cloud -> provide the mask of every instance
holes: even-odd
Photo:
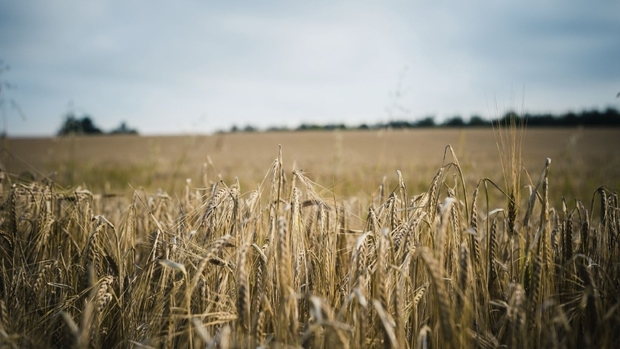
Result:
[[[377,122],[388,117],[386,110],[396,102],[410,111],[397,116],[417,119],[432,114],[442,117],[475,113],[490,115],[488,106],[496,100],[510,108],[515,90],[526,90],[525,105],[528,110],[552,111],[614,104],[620,67],[615,60],[620,54],[615,36],[620,26],[614,15],[620,8],[615,2],[582,3],[578,1],[518,2],[477,1],[464,3],[447,1],[331,2],[294,3],[281,1],[225,3],[190,1],[182,3],[101,1],[15,2],[0,0],[0,45],[7,49],[5,58],[14,68],[6,77],[21,86],[14,94],[31,117],[27,124],[12,121],[12,134],[52,134],[71,100],[88,112],[104,127],[113,128],[124,119],[145,133],[209,131],[241,124],[294,126],[302,122]],[[207,120],[198,130],[194,124],[205,115]],[[404,67],[408,67],[400,87],[396,86]]]

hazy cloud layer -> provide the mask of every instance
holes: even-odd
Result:
[[[236,125],[295,126],[303,122],[343,122],[353,124],[399,118],[417,119],[431,114],[441,118],[457,115],[495,116],[497,104],[500,113],[509,108],[559,112],[589,108],[620,107],[616,94],[620,91],[619,1],[476,1],[470,2],[382,1],[320,1],[302,4],[282,1],[254,2],[216,2],[188,1],[173,4],[161,1],[20,1],[0,0],[0,58],[12,67],[2,78],[18,85],[17,90],[4,91],[5,97],[17,99],[28,118],[25,122],[6,107],[10,135],[52,135],[71,106],[79,112],[89,113],[102,128],[111,129],[124,121],[144,133],[210,132]]]

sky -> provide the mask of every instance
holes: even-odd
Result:
[[[146,135],[199,134],[248,125],[263,128],[278,126],[296,127],[302,123],[341,123],[352,125],[399,120],[417,120],[433,115],[438,122],[452,116],[493,118],[508,111],[559,113],[620,106],[620,8],[620,1],[543,0],[403,1],[194,1],[0,0],[0,60],[10,68],[0,74],[3,127],[11,136],[51,136],[57,132],[67,114],[90,115],[97,126],[108,132],[124,122]]]

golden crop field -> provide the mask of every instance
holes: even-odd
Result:
[[[245,189],[253,190],[264,177],[271,163],[278,156],[278,145],[282,145],[285,171],[290,173],[294,168],[303,169],[306,175],[338,195],[356,195],[359,191],[371,195],[368,191],[379,186],[384,176],[391,185],[395,184],[397,170],[401,171],[409,188],[418,191],[426,189],[433,175],[442,164],[445,146],[452,145],[469,183],[474,183],[485,176],[499,183],[503,182],[496,133],[489,129],[426,129],[420,130],[254,133],[219,134],[211,136],[174,136],[158,137],[112,136],[25,139],[8,139],[4,145],[5,150],[0,158],[7,172],[17,175],[27,171],[40,179],[53,173],[53,180],[65,187],[81,185],[99,192],[106,190],[125,193],[133,188],[144,187],[151,191],[159,188],[172,192],[185,186],[186,178],[192,179],[192,187],[201,187],[202,183],[203,165],[207,164],[208,181],[216,181],[220,175],[228,184],[237,177]],[[547,157],[553,160],[551,169],[554,179],[550,184],[556,194],[586,200],[599,185],[620,186],[620,129],[572,129],[530,129],[526,131],[523,146],[523,166],[528,172],[539,173]]]
[[[620,342],[620,208],[617,191],[620,186],[620,129],[517,129],[450,129],[220,134],[211,136],[147,137],[128,136],[4,139],[2,153],[0,231],[0,348],[493,348],[611,348]]]

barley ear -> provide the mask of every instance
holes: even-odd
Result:
[[[238,316],[237,321],[243,335],[247,337],[249,326],[250,308],[249,310],[250,301],[249,276],[248,276],[246,259],[248,247],[249,246],[245,245],[239,250],[237,261],[237,310]]]
[[[435,291],[435,304],[437,307],[442,334],[446,343],[452,343],[453,335],[450,306],[449,305],[448,296],[446,292],[444,280],[440,273],[440,268],[437,262],[430,252],[425,248],[419,252],[425,264]]]

